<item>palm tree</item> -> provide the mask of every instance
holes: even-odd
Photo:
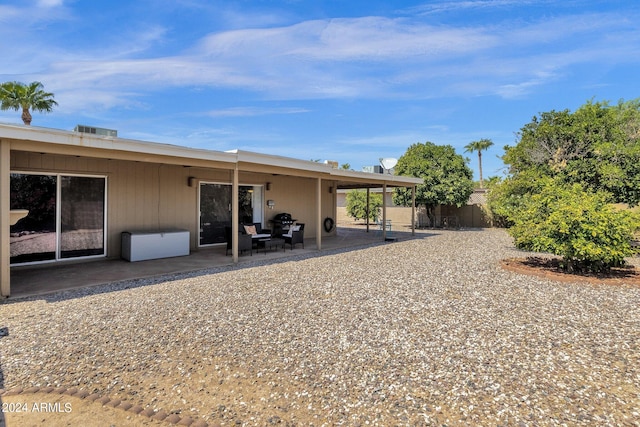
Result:
[[[473,141],[465,146],[465,152],[471,152],[478,151],[479,169],[480,187],[484,188],[482,172],[482,164],[481,159],[482,155],[481,152],[486,149],[495,144],[489,139],[484,138],[477,141]]]
[[[31,125],[32,117],[29,110],[44,112],[51,112],[54,106],[59,104],[53,99],[54,95],[44,91],[42,83],[38,82],[33,82],[27,85],[19,82],[5,82],[0,85],[0,110],[13,110],[17,111],[22,110],[22,119],[25,125]]]

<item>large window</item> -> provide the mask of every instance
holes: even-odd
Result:
[[[106,254],[105,241],[106,199],[106,178],[102,177],[43,174],[12,173],[10,183],[11,188],[10,201],[11,209],[26,209],[30,213],[10,228],[10,255],[12,264],[26,263],[92,256],[102,256]]]

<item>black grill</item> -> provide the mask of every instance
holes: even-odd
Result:
[[[291,214],[287,213],[278,213],[271,221],[273,224],[273,234],[277,236],[282,235],[284,231],[288,230],[289,226],[293,225],[297,220],[292,218]]]

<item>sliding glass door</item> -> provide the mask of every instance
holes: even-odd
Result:
[[[60,221],[60,258],[66,258],[99,255],[105,254],[104,240],[105,206],[105,182],[104,178],[73,176],[61,176],[60,181],[60,206],[61,210]]]
[[[199,245],[203,246],[221,243],[225,243],[225,226],[231,226],[231,218],[232,194],[230,185],[209,183],[200,183],[200,236]]]
[[[199,245],[202,246],[226,243],[225,227],[231,227],[232,209],[232,185],[223,183],[212,183],[200,182],[199,215],[200,234]],[[241,223],[262,222],[263,211],[262,206],[262,186],[255,186],[241,185],[239,189],[239,218]]]
[[[10,258],[12,264],[29,263],[92,256],[102,256],[106,255],[105,238],[106,208],[106,177],[45,174],[12,173],[10,180],[10,209],[25,209],[29,211],[28,215],[10,228]]]
[[[57,249],[56,221],[57,205],[57,175],[41,175],[15,174],[10,175],[10,209],[27,209],[30,213],[10,228],[10,260],[11,264],[18,263],[33,262],[55,260]]]

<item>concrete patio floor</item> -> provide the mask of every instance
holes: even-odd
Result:
[[[214,267],[233,266],[232,256],[225,254],[225,246],[195,250],[188,256],[135,262],[131,262],[121,259],[101,259],[11,267],[11,300],[26,297],[126,280],[137,279],[202,270]],[[363,247],[367,245],[383,243],[381,232],[373,228],[367,233],[364,226],[338,227],[336,236],[322,238],[322,249],[318,251],[315,238],[305,238],[305,246],[297,245],[292,251],[288,245],[285,251],[280,250],[264,251],[240,254],[238,262],[239,266],[254,261],[278,261],[296,256],[316,254],[320,256],[325,252],[338,249]],[[393,231],[391,236],[398,240],[405,240],[413,237],[410,231]]]

